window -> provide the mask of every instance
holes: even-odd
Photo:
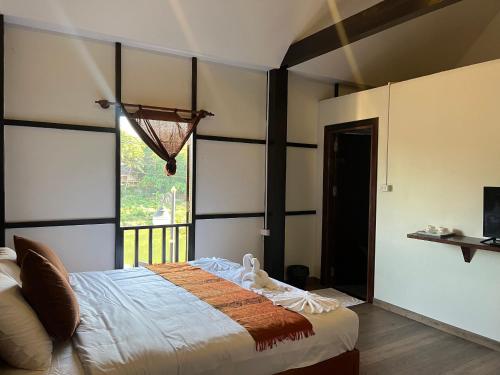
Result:
[[[121,204],[120,208],[121,226],[124,238],[124,266],[129,267],[141,264],[187,260],[188,242],[188,233],[191,221],[190,202],[191,192],[190,176],[191,162],[192,158],[190,154],[192,138],[186,143],[177,157],[177,173],[173,176],[166,176],[164,172],[165,161],[158,157],[138,136],[126,118],[122,116],[120,120],[121,152]]]

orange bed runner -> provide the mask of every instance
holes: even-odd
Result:
[[[176,285],[183,288],[225,314],[245,328],[254,339],[257,351],[263,351],[274,346],[279,342],[287,340],[294,341],[314,335],[313,327],[305,317],[297,313],[275,305],[267,298],[245,289],[234,283],[214,275],[197,267],[192,266],[187,263],[169,263],[148,266],[147,268]]]

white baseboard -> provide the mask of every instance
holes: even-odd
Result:
[[[408,318],[439,330],[478,344],[500,352],[500,342],[477,334],[439,321],[425,316],[397,306],[381,300],[375,299],[372,304],[383,309]]]

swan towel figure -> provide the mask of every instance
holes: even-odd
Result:
[[[243,259],[243,265],[241,285],[247,289],[265,289],[274,290],[279,288],[277,284],[271,279],[265,271],[260,269],[260,263],[257,258],[253,257],[252,254],[246,254]]]
[[[303,312],[309,314],[313,314],[326,313],[337,309],[340,305],[336,299],[324,297],[311,292],[296,289],[296,290],[273,295],[271,299],[274,304],[280,305],[290,310],[298,312]]]
[[[243,256],[243,274],[242,276],[247,273],[252,272],[252,259],[254,259],[254,258],[253,254],[249,253],[248,253]]]

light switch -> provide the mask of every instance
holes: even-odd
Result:
[[[261,235],[264,236],[270,236],[270,230],[268,229],[261,229],[260,232]]]
[[[384,192],[392,192],[393,188],[393,186],[389,184],[383,184],[381,187],[381,191]]]

